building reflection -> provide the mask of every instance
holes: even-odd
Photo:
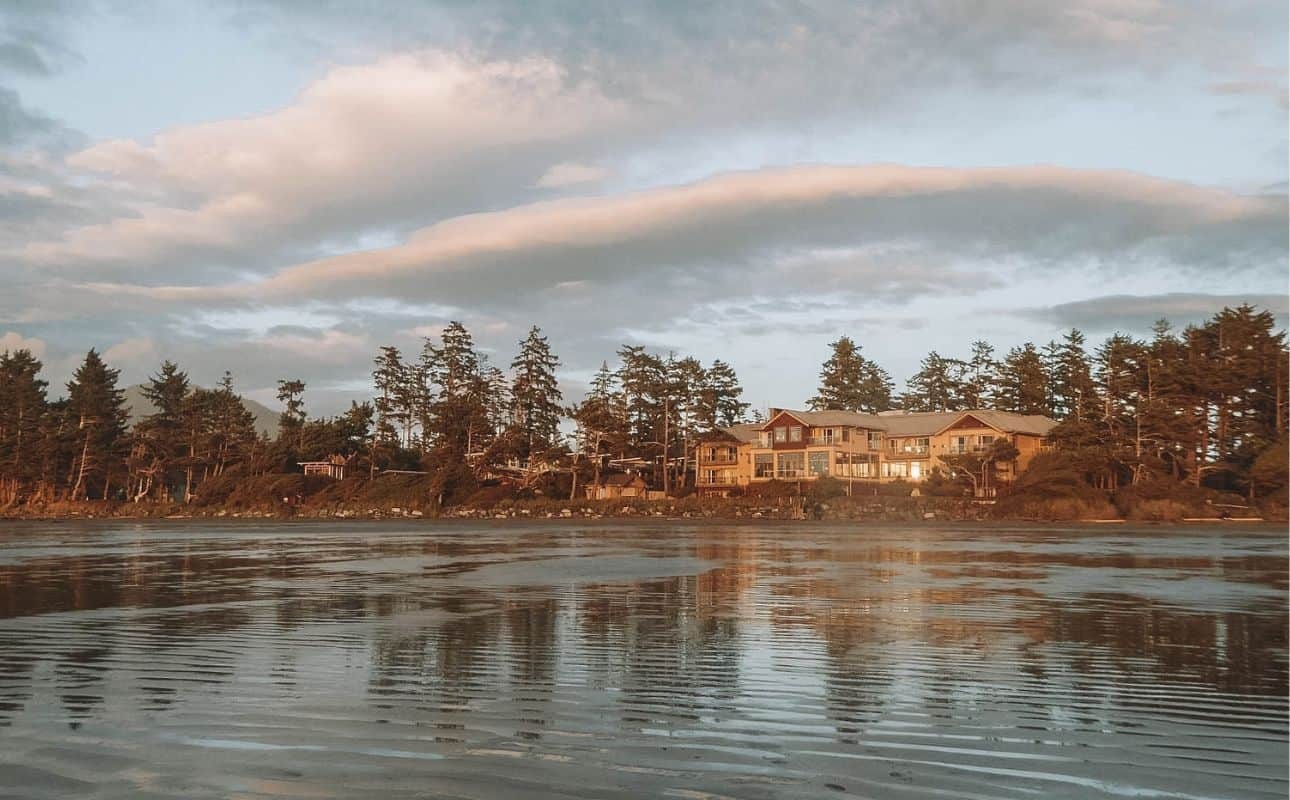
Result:
[[[856,744],[893,712],[914,709],[936,721],[973,718],[986,700],[1009,709],[1008,686],[1036,691],[1035,713],[1046,720],[1074,707],[1095,722],[1116,699],[1116,681],[1198,684],[1217,692],[1278,696],[1287,692],[1285,600],[1232,590],[1212,611],[1134,591],[1132,576],[1189,575],[1222,587],[1286,588],[1284,559],[1081,553],[1057,549],[1008,550],[934,539],[871,543],[841,535],[795,538],[779,528],[761,532],[711,527],[649,541],[599,540],[555,528],[516,535],[328,539],[323,546],[305,539],[220,550],[219,541],[172,541],[159,553],[143,543],[116,553],[53,555],[0,566],[0,726],[53,707],[72,726],[102,717],[110,704],[160,714],[202,703],[213,708],[233,686],[239,700],[281,704],[311,692],[362,705],[385,719],[413,720],[445,743],[504,736],[535,742],[580,723],[564,717],[594,707],[604,728],[635,731],[712,731],[756,706],[775,709],[787,731],[792,710],[818,715],[839,742]],[[554,585],[472,586],[469,575],[477,567],[559,554],[571,547],[699,558],[712,567],[673,577]],[[1123,590],[1082,589],[1070,575],[1113,574]]]

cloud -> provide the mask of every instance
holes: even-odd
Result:
[[[0,338],[0,353],[26,349],[38,358],[43,357],[46,351],[46,344],[43,340],[36,338],[27,338],[14,331],[6,331]]]
[[[278,356],[324,363],[343,363],[370,356],[375,348],[365,337],[336,329],[320,331],[308,329],[284,327],[270,331],[265,335],[251,340],[250,344],[260,346],[276,352]]]
[[[1290,107],[1290,93],[1284,83],[1266,80],[1238,80],[1218,82],[1210,85],[1209,89],[1213,94],[1241,96],[1246,95],[1270,97],[1282,111]]]
[[[765,170],[720,176],[692,184],[608,197],[565,199],[446,220],[413,233],[404,244],[301,263],[259,280],[211,286],[158,286],[88,283],[87,289],[105,294],[174,302],[264,302],[272,298],[382,296],[506,306],[527,302],[530,294],[578,281],[656,283],[662,289],[676,288],[673,282],[700,278],[724,289],[723,274],[748,279],[747,270],[819,248],[896,248],[961,264],[1014,257],[1035,264],[1137,263],[1211,272],[1282,270],[1286,255],[1286,198],[1244,195],[1127,173],[1038,166],[988,169],[917,168],[894,166],[815,166]],[[833,281],[862,276],[835,262]]]
[[[153,339],[146,337],[137,337],[124,340],[109,347],[103,353],[103,358],[107,362],[134,368],[145,368],[158,360],[157,344]]]
[[[538,57],[512,62],[480,62],[458,54],[395,55],[364,66],[337,67],[305,89],[294,105],[264,116],[183,127],[158,134],[150,144],[127,139],[102,142],[69,156],[68,165],[153,197],[113,220],[72,230],[54,241],[33,241],[22,250],[26,261],[42,264],[117,264],[135,269],[179,256],[188,261],[254,266],[256,258],[278,258],[280,247],[315,248],[367,231],[489,207],[534,181],[554,155],[577,148],[625,115],[623,107],[590,87],[572,83],[556,64]]]
[[[568,186],[602,181],[610,174],[604,167],[568,162],[553,165],[539,178],[535,185],[540,188],[560,188]]]
[[[0,7],[0,76],[6,73],[38,77],[47,77],[82,59],[66,42],[67,27],[74,16],[87,9],[86,4],[68,0],[42,0],[34,3],[7,3]]]
[[[1290,311],[1286,294],[1212,294],[1180,292],[1146,296],[1134,295],[1111,295],[1054,305],[1049,307],[1023,310],[1020,314],[1062,326],[1098,331],[1146,332],[1157,320],[1166,319],[1176,327],[1202,322],[1224,308],[1248,304],[1273,312],[1280,325],[1285,325]]]

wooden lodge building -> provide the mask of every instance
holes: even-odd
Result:
[[[841,411],[804,411],[772,408],[766,424],[743,424],[717,430],[699,442],[696,453],[696,489],[702,493],[724,494],[734,487],[772,481],[808,481],[823,477],[884,482],[902,480],[916,483],[929,477],[936,467],[944,468],[942,456],[987,452],[1000,438],[1010,440],[1019,453],[1015,461],[995,463],[994,470],[1001,482],[1010,482],[1045,445],[1045,436],[1057,423],[1048,417],[980,409],[957,412],[887,412],[872,414]]]

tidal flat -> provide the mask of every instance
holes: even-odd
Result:
[[[1287,793],[1287,537],[1283,526],[878,525],[604,519],[542,522],[293,522],[213,520],[0,522],[0,796],[31,798],[673,797],[680,798],[1284,798]]]

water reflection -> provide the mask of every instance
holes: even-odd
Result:
[[[20,795],[53,794],[70,779],[92,782],[103,796],[285,794],[497,796],[522,792],[622,795],[656,794],[952,796],[1284,796],[1287,734],[1286,551],[1281,535],[1200,530],[852,529],[823,526],[388,526],[210,526],[194,524],[89,527],[12,525],[0,537],[0,769],[22,765]],[[247,753],[292,751],[291,773]],[[119,768],[89,771],[96,759]]]

